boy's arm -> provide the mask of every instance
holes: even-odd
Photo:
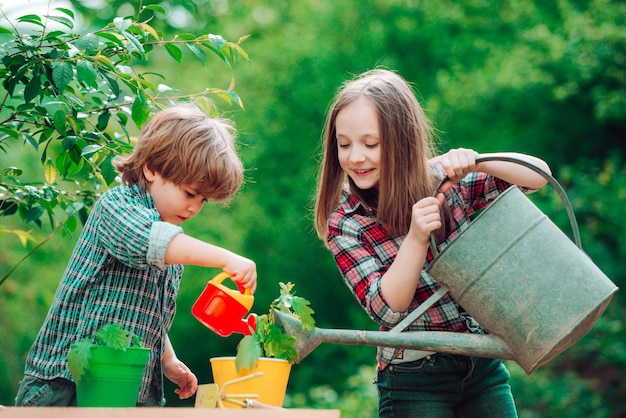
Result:
[[[222,269],[231,275],[234,281],[250,289],[251,293],[255,292],[257,275],[256,270],[256,266],[253,261],[220,247],[205,242],[192,237],[183,233],[180,233],[173,237],[168,246],[165,253],[165,262],[168,264],[185,264],[209,267],[217,267]]]
[[[175,391],[181,399],[186,399],[192,396],[197,390],[198,386],[198,382],[197,378],[186,365],[177,358],[168,336],[166,334],[165,341],[165,350],[161,361],[164,375],[179,387]]]

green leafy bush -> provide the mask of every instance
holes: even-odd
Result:
[[[141,128],[152,113],[175,102],[192,101],[209,114],[218,113],[212,98],[217,97],[242,108],[241,98],[234,92],[234,80],[227,89],[208,87],[199,92],[175,96],[176,89],[167,85],[164,76],[150,69],[152,56],[160,50],[178,64],[182,62],[185,50],[204,65],[207,53],[215,55],[230,68],[242,60],[248,60],[247,53],[239,46],[245,37],[234,43],[214,34],[178,34],[168,39],[151,25],[167,10],[156,4],[142,6],[140,1],[135,16],[116,17],[105,27],[85,33],[76,33],[74,11],[60,7],[43,16],[27,14],[12,21],[0,10],[8,25],[0,28],[0,150],[12,156],[18,147],[26,146],[38,154],[41,167],[0,166],[0,217],[17,215],[24,225],[33,223],[41,228],[46,217],[55,231],[74,232],[80,223],[85,221],[98,196],[116,182],[116,173],[111,163],[114,156],[131,152],[134,143],[133,132]],[[18,237],[23,244],[34,240],[30,232],[0,225],[0,236],[11,234]],[[56,23],[54,29],[49,29],[52,22]]]

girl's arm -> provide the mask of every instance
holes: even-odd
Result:
[[[437,158],[449,178],[455,181],[459,180],[468,173],[474,171],[484,172],[515,185],[532,189],[538,189],[544,186],[548,182],[545,178],[531,169],[517,163],[505,161],[489,161],[477,163],[474,160],[479,157],[510,157],[522,160],[533,165],[550,174],[551,174],[550,168],[543,160],[526,154],[506,152],[496,153],[479,154],[472,150],[459,148],[451,151]]]
[[[476,171],[482,171],[506,181],[509,183],[532,189],[538,189],[546,185],[547,181],[545,178],[536,172],[522,165],[513,162],[501,161],[485,161],[477,164]],[[480,154],[480,157],[497,157],[499,156],[517,158],[531,164],[545,172],[551,174],[550,168],[546,162],[536,157],[524,154],[516,153],[490,153],[486,154]]]
[[[423,198],[413,206],[411,227],[398,252],[395,259],[387,271],[382,277],[380,286],[385,300],[391,309],[396,312],[403,312],[409,307],[419,283],[420,275],[424,265],[429,245],[430,232],[441,227],[440,212],[439,208],[444,196],[440,195],[439,199],[432,197]]]
[[[400,248],[393,263],[381,279],[381,289],[384,297],[390,308],[396,312],[403,312],[409,307],[419,283],[420,274],[424,264],[429,245],[429,238],[431,232],[441,227],[440,212],[439,208],[443,201],[443,194],[438,198],[428,197],[421,200],[413,206],[411,227]],[[497,156],[513,157],[530,163],[550,174],[549,166],[541,159],[523,154],[515,153],[505,153],[479,154],[472,150],[462,149],[454,149],[443,155],[436,157],[432,161],[440,161],[448,177],[453,181],[457,181],[472,171],[480,171],[492,175],[512,184],[533,189],[539,189],[548,182],[545,178],[531,169],[517,163],[502,161],[491,161],[476,163],[476,158],[480,156],[488,157]]]

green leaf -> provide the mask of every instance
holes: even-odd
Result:
[[[133,23],[131,19],[126,18],[116,17],[113,22],[115,27],[121,32],[123,32],[127,30],[132,24]]]
[[[194,44],[189,44],[189,42],[186,46],[198,59],[204,66],[205,62],[206,56],[204,52],[201,48]]]
[[[74,17],[74,14],[72,10],[66,8],[58,7],[53,10],[59,11],[65,14],[71,18],[73,21]]]
[[[74,136],[68,136],[62,139],[62,146],[64,151],[68,151],[73,148],[76,144],[78,139]]]
[[[182,51],[176,46],[172,44],[166,43],[164,46],[169,55],[180,64],[182,57]]]
[[[106,108],[105,110],[101,112],[98,116],[97,123],[97,129],[103,132],[106,128],[110,119],[111,114],[110,113]]]
[[[22,23],[29,23],[37,25],[42,27],[46,27],[45,26],[42,22],[40,16],[32,14],[28,14],[30,15],[25,15],[18,18],[17,20]]]
[[[244,336],[237,346],[237,353],[235,361],[235,365],[238,372],[243,369],[252,370],[258,361],[258,359],[264,354],[261,345],[254,334],[251,336]]]
[[[290,362],[294,362],[298,356],[295,346],[296,338],[290,335],[284,333],[282,329],[279,325],[274,323],[269,325],[267,334],[264,343],[264,347],[266,355],[287,360]]]
[[[3,174],[6,176],[18,177],[19,176],[23,174],[23,170],[19,168],[15,167],[8,167],[3,170]]]
[[[96,342],[102,345],[125,351],[130,344],[131,340],[131,333],[123,328],[121,323],[117,323],[115,324],[109,324],[105,325],[98,330],[95,335]]]
[[[92,144],[83,148],[81,152],[81,155],[84,156],[92,154],[105,147],[103,145],[93,144]]]
[[[99,43],[97,35],[89,33],[79,37],[73,44],[76,48],[84,52],[88,55],[92,54],[92,52],[98,48]]]
[[[91,62],[83,60],[79,60],[76,64],[77,74],[78,80],[83,82],[87,85],[92,87],[97,88],[96,80],[97,74],[95,68]]]
[[[61,135],[62,136],[66,136],[67,132],[66,127],[67,118],[66,120],[66,112],[61,109],[60,109],[55,112],[53,117],[55,130],[56,129]]]
[[[74,25],[73,21],[64,17],[60,16],[54,16],[48,15],[50,16],[46,16],[46,17],[63,25],[68,27],[69,29],[73,29]]]
[[[40,219],[44,212],[44,208],[40,206],[32,206],[25,214],[24,219],[25,223],[31,222],[35,222],[36,224],[41,226],[41,222]]]
[[[112,152],[104,161],[100,166],[100,171],[107,185],[111,185],[116,178],[118,174],[114,167],[112,163],[114,156]]]
[[[140,128],[145,123],[148,118],[149,110],[144,91],[139,90],[135,99],[132,106],[132,118],[136,125]]]
[[[292,308],[295,313],[300,319],[302,323],[303,328],[306,329],[313,330],[315,327],[315,322],[312,316],[314,312],[310,307],[310,302],[302,297],[294,296],[292,302]]]
[[[63,92],[72,79],[73,77],[73,72],[71,64],[67,62],[55,62],[52,66],[52,75],[53,81],[55,85],[60,92]]]
[[[34,99],[42,92],[41,87],[41,81],[39,75],[33,77],[25,87],[24,92],[24,99],[27,104]]]
[[[75,383],[79,383],[85,371],[88,367],[91,359],[91,352],[92,342],[87,338],[86,338],[72,345],[67,355],[68,365],[70,373],[74,379]]]
[[[146,58],[145,57],[145,51],[140,41],[128,31],[123,31],[122,34],[129,42],[129,46],[126,49],[131,53],[137,50],[140,54],[142,59]]]
[[[121,91],[118,83],[110,74],[106,72],[101,70],[101,74],[105,79],[111,91],[111,93],[115,98],[119,97]]]
[[[143,8],[146,9],[151,10],[162,14],[164,15],[166,14],[166,10],[161,6],[156,4],[150,4],[152,5],[147,5]]]
[[[123,44],[122,40],[115,35],[111,33],[105,32],[97,32],[96,35],[109,41],[118,46],[123,46]]]

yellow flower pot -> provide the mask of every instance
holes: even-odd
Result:
[[[224,394],[223,405],[228,408],[241,408],[240,403],[247,399],[251,399],[267,405],[282,407],[292,364],[285,360],[272,358],[260,358],[253,370],[243,369],[238,374],[235,365],[235,356],[231,357],[218,357],[210,359],[214,381],[218,386],[219,391]]]

